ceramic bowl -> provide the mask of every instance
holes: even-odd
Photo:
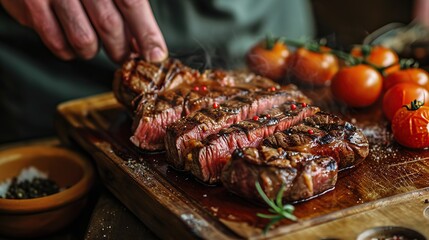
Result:
[[[46,146],[30,146],[8,149],[0,152],[0,182],[14,177],[18,175],[22,169],[32,166],[43,172],[48,173],[48,178],[57,183],[60,188],[67,188],[57,193],[44,197],[29,199],[8,199],[0,198],[0,234],[5,236],[18,237],[38,237],[48,235],[64,227],[73,221],[80,213],[86,204],[89,192],[94,182],[94,170],[90,162],[78,154],[65,148]]]

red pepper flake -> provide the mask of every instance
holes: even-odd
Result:
[[[258,121],[259,120],[259,116],[254,116],[253,119],[254,121]]]
[[[291,104],[290,106],[291,110],[294,110],[298,107],[294,104]]]
[[[300,105],[303,107],[307,107],[307,103],[304,102]]]
[[[268,88],[268,92],[269,91],[273,92],[277,90],[276,87],[273,86],[273,87]]]
[[[199,86],[194,86],[193,90],[195,91],[199,91],[200,90]]]
[[[207,86],[203,85],[202,87],[201,85],[201,90],[203,91],[207,91]]]
[[[271,118],[271,115],[270,114],[266,114],[265,117],[267,118]]]
[[[219,109],[219,103],[215,102],[213,104],[213,108],[217,109],[218,107]]]
[[[310,128],[307,132],[309,133],[307,134],[311,134],[310,135],[314,133],[315,132],[311,129]]]

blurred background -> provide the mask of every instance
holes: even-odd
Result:
[[[318,37],[326,37],[330,39],[334,39],[339,46],[347,47],[352,44],[357,44],[362,42],[364,38],[377,29],[389,23],[396,22],[405,24],[409,24],[413,19],[413,7],[414,1],[408,0],[363,0],[358,1],[348,0],[312,0],[312,4],[315,18]]]

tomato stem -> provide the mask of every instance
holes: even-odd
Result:
[[[424,105],[424,102],[420,101],[419,102],[416,98],[414,101],[412,101],[410,105],[405,105],[401,106],[404,107],[408,110],[411,111],[415,111],[417,110]]]
[[[330,49],[329,52],[333,54],[337,57],[343,60],[350,66],[354,66],[360,64],[365,64],[370,66],[375,69],[385,77],[385,70],[391,67],[395,64],[385,67],[379,67],[369,62],[367,59],[370,54],[372,50],[372,45],[362,45],[361,48],[363,58],[357,57],[343,51],[334,49]],[[324,44],[323,39],[319,42],[313,41],[306,42],[289,39],[284,37],[281,37],[276,39],[288,45],[293,46],[298,48],[303,47],[311,51],[316,52],[322,52],[320,47],[326,44],[326,41]],[[419,65],[413,60],[409,59],[404,62],[405,66],[414,67]]]
[[[284,38],[286,37],[283,37],[279,38],[279,40],[288,45],[290,45],[298,48],[299,47],[304,47],[305,45],[305,43],[300,41],[290,39]]]
[[[409,59],[403,58],[405,59],[400,59],[399,64],[400,62],[400,68],[402,69],[417,68],[419,67],[419,63],[414,59],[410,58]]]
[[[278,42],[279,38],[276,38],[274,37],[270,34],[269,33],[266,37],[265,48],[268,50],[272,50],[275,44]]]
[[[372,50],[372,46],[368,45],[362,45],[361,48],[362,55],[365,60],[366,62],[366,60],[370,54]]]

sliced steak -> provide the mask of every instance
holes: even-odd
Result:
[[[113,83],[113,91],[117,100],[125,106],[132,112],[136,109],[143,95],[147,94],[152,95],[179,88],[183,88],[187,85],[194,87],[199,85],[216,83],[222,87],[230,87],[243,88],[246,90],[261,88],[279,87],[276,83],[266,78],[246,72],[214,70],[208,70],[201,73],[197,70],[188,67],[182,64],[179,60],[173,59],[169,59],[160,63],[151,63],[138,58],[131,58],[123,64],[121,68],[116,71],[115,77]]]
[[[131,141],[140,148],[147,150],[164,150],[165,127],[169,124],[202,108],[209,106],[216,102],[221,103],[235,96],[248,94],[252,92],[275,88],[279,88],[278,84],[266,78],[249,73],[239,72],[230,72],[218,70],[208,70],[203,73],[185,66],[178,61],[170,59],[160,64],[154,64],[135,58],[126,62],[117,74],[114,85],[114,90],[116,98],[129,109],[133,116],[133,123]]]
[[[163,150],[165,146],[164,142],[165,132],[168,125],[189,114],[198,110],[209,106],[216,102],[221,103],[228,99],[238,95],[243,95],[249,93],[247,90],[236,88],[225,88],[213,82],[209,85],[208,82],[203,85],[205,90],[195,89],[190,86],[186,86],[164,92],[155,96],[150,96],[147,94],[142,99],[137,109],[134,117],[132,130],[133,134],[130,139],[137,146],[146,150]]]
[[[277,132],[263,141],[263,145],[275,148],[282,148],[289,151],[307,152],[312,154],[333,157],[338,163],[340,170],[352,167],[366,158],[369,153],[369,144],[367,139],[363,133],[349,122],[345,121],[338,117],[325,112],[320,112],[317,114],[307,118],[300,124],[287,129],[285,131]]]
[[[219,131],[219,133],[210,135],[202,141],[190,141],[192,145],[188,155],[186,156],[191,164],[190,168],[193,175],[200,179],[201,181],[209,183],[215,183],[219,181],[222,168],[230,158],[231,154],[236,148],[247,147],[255,147],[259,145],[265,137],[272,135],[276,131],[281,131],[288,128],[293,125],[297,124],[305,118],[316,114],[320,108],[295,102],[289,102],[278,107],[267,110],[264,114],[260,115],[255,118],[242,121],[232,125]]]
[[[150,93],[154,94],[169,89],[171,89],[185,82],[191,83],[199,79],[200,75],[198,71],[185,66],[180,61],[173,59],[169,59],[161,63],[151,63],[138,58],[131,58],[123,64],[121,68],[116,72],[113,84],[113,91],[117,100],[125,106],[132,112],[136,109],[137,105],[142,94]]]
[[[276,90],[252,92],[243,96],[237,96],[219,105],[212,106],[200,110],[167,126],[165,142],[166,142],[167,156],[169,163],[177,169],[186,170],[189,165],[185,163],[187,159],[191,160],[191,158],[187,158],[189,151],[195,142],[200,141],[209,135],[216,133],[223,128],[227,127],[234,123],[244,120],[263,113],[268,109],[278,106],[288,101],[309,101],[300,91],[296,90],[296,86],[290,86],[283,89]]]
[[[270,199],[274,199],[282,186],[284,186],[283,199],[286,202],[292,202],[310,198],[334,188],[336,183],[338,170],[337,163],[333,158],[313,155],[314,154],[286,151],[280,148],[272,148],[264,146],[256,148],[243,148],[235,150],[232,155],[232,159],[226,165],[222,173],[221,180],[224,186],[230,191],[240,196],[252,200],[263,201],[256,189],[255,183],[259,182],[263,190]]]

